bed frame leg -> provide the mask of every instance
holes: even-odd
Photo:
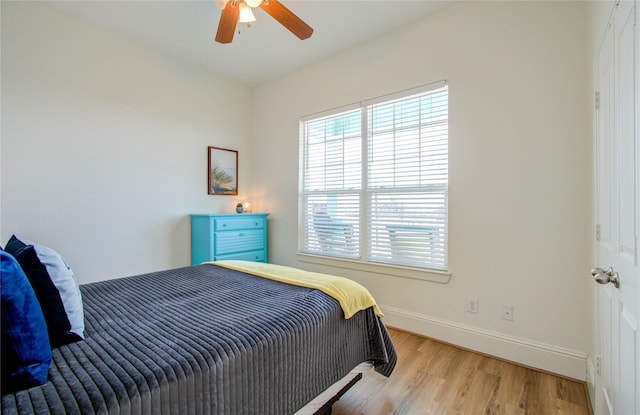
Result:
[[[354,385],[360,380],[362,379],[362,373],[358,373],[356,376],[335,395],[324,404],[319,410],[314,413],[314,415],[331,415],[332,411],[332,405],[336,402]]]

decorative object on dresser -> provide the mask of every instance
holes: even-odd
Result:
[[[191,214],[191,264],[195,265],[208,261],[227,260],[232,259],[259,262],[267,262],[267,219],[268,213],[246,213],[241,215],[235,214]]]
[[[238,151],[209,146],[208,149],[208,194],[213,195],[238,195]]]

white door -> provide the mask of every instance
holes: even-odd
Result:
[[[597,289],[598,355],[596,359],[596,415],[640,415],[640,339],[638,329],[640,318],[640,270],[638,263],[639,207],[639,176],[638,163],[640,153],[637,129],[638,113],[638,54],[637,1],[620,1],[614,8],[597,60],[597,89],[596,186],[597,251],[595,268],[592,274],[601,285]]]

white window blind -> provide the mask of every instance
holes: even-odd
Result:
[[[447,270],[448,125],[448,86],[443,82],[365,102],[355,108],[348,108],[306,118],[301,121],[300,206],[299,224],[300,230],[299,251],[305,253],[363,261],[439,270]]]

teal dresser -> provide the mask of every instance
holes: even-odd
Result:
[[[225,260],[231,259],[236,260],[245,260],[257,262],[267,262],[267,219],[268,213],[247,213],[245,214],[191,214],[191,264],[195,265],[206,261]]]

